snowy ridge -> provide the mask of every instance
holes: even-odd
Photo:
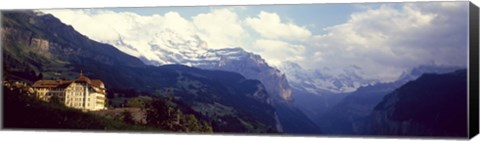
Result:
[[[207,48],[207,43],[202,40],[197,36],[192,36],[188,37],[180,36],[169,30],[164,31],[156,34],[155,35],[148,44],[147,47],[142,47],[147,50],[142,50],[140,47],[131,45],[129,44],[121,38],[113,41],[102,41],[113,45],[119,49],[134,56],[141,58],[146,63],[152,65],[177,64],[181,64],[189,66],[193,66],[214,65],[221,64],[222,60],[239,60],[248,57],[249,53],[240,48],[211,49]]]
[[[279,69],[286,74],[290,83],[292,87],[301,90],[314,94],[331,93],[345,93],[352,92],[363,86],[372,85],[377,83],[377,81],[364,79],[365,78],[360,77],[362,72],[359,67],[355,66],[348,67],[343,70],[343,72],[331,72],[326,66],[322,69],[312,70],[307,70],[303,68],[299,65],[293,62],[283,62]]]
[[[313,94],[332,93],[347,93],[356,91],[360,87],[370,86],[386,82],[381,82],[377,80],[371,80],[362,78],[362,72],[359,67],[355,66],[346,67],[340,72],[336,72],[332,73],[329,69],[325,67],[321,69],[313,70],[307,70],[303,68],[299,65],[293,62],[284,62],[280,68],[287,76],[291,86],[296,89],[305,91]],[[439,74],[452,72],[456,70],[461,69],[461,67],[448,66],[444,66],[435,64],[430,64],[428,65],[422,65],[409,70],[405,70],[398,78],[395,82],[405,83],[412,80],[416,79],[425,73],[435,73]]]
[[[113,45],[120,50],[139,58],[146,64],[158,66],[168,64],[179,64],[206,69],[230,71],[239,73],[249,79],[255,79],[260,80],[265,86],[271,98],[289,101],[291,100],[291,90],[285,75],[277,69],[269,66],[261,56],[253,53],[248,52],[239,47],[216,49],[208,48],[207,43],[195,35],[189,36],[181,36],[169,30],[165,30],[155,34],[148,43],[142,46],[142,44],[135,44],[135,41],[125,41],[122,37],[114,41],[102,41]]]

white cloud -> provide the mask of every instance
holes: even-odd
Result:
[[[193,17],[193,22],[198,31],[200,35],[209,45],[209,47],[214,48],[236,47],[245,46],[245,39],[249,36],[240,24],[239,25],[240,20],[238,18],[237,14],[232,11],[228,9],[214,9],[212,12],[199,14]]]
[[[305,47],[301,45],[296,45],[287,43],[287,42],[276,40],[263,39],[255,40],[254,47],[257,48],[259,53],[263,54],[262,57],[264,57],[269,64],[272,65],[277,66],[281,64],[284,61],[300,62],[305,60],[304,59]]]
[[[395,8],[392,6],[384,5],[377,9],[370,9],[366,11],[352,14],[349,21],[343,24],[327,28],[327,34],[323,35],[316,35],[311,42],[313,46],[308,46],[316,49],[313,52],[322,52],[314,56],[321,56],[322,59],[310,62],[317,65],[307,65],[307,67],[320,65],[338,69],[344,68],[353,65],[359,66],[365,73],[365,78],[370,79],[388,81],[394,80],[403,72],[416,66],[428,64],[432,62],[439,65],[456,66],[466,67],[467,29],[466,15],[467,17],[466,3],[461,2],[459,3],[449,2],[451,3],[420,3],[406,4],[399,8]]]
[[[101,40],[107,40],[114,39],[119,37],[119,35],[115,30],[110,24],[111,23],[105,23],[104,20],[94,17],[90,16],[91,10],[43,10],[43,12],[48,13],[50,13],[57,17],[61,19],[61,21],[67,24],[73,25],[76,30],[89,37],[89,38]],[[92,25],[92,21],[96,21],[96,22],[95,26]],[[102,20],[103,21],[98,21],[98,20]],[[82,25],[84,26],[79,26]]]
[[[256,16],[258,17],[249,17],[245,19],[245,24],[251,27],[252,28],[263,37],[269,39],[295,40],[303,40],[307,39],[311,36],[311,32],[305,27],[301,27],[293,23],[282,23],[280,16],[275,13],[270,13],[262,11]]]

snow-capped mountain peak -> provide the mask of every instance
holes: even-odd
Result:
[[[135,41],[127,41],[120,37],[118,40],[104,42],[111,44],[123,51],[139,58],[145,63],[151,65],[179,64],[206,69],[230,71],[239,73],[247,78],[260,80],[272,98],[290,101],[291,90],[285,75],[277,69],[269,66],[261,56],[247,51],[239,47],[234,47],[218,49],[213,49],[209,48],[207,43],[200,38],[199,36],[195,35],[186,36],[178,34],[169,30],[165,30],[154,34],[154,35],[147,44],[136,44]]]

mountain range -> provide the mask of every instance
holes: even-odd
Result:
[[[433,65],[420,66],[402,74],[397,81],[385,83],[361,78],[362,72],[358,66],[347,67],[338,75],[332,75],[328,68],[317,70],[306,70],[294,62],[285,62],[277,68],[269,65],[261,56],[244,50],[238,47],[218,49],[208,48],[206,43],[197,36],[184,37],[167,30],[156,34],[148,44],[148,50],[143,50],[120,37],[118,40],[96,42],[79,33],[71,26],[64,24],[52,15],[29,11],[2,11],[2,25],[3,79],[23,81],[31,83],[39,79],[75,79],[82,70],[87,77],[103,80],[108,89],[131,89],[155,96],[172,96],[199,114],[199,118],[212,124],[214,132],[252,133],[275,133],[280,132],[292,134],[377,135],[464,136],[465,108],[461,103],[466,101],[466,72],[463,68]],[[450,106],[443,106],[447,102]]]
[[[182,36],[166,28],[148,39],[148,43],[143,46],[138,46],[135,41],[125,40],[120,34],[117,40],[99,41],[111,45],[124,52],[138,58],[144,63],[153,66],[159,66],[171,64],[177,64],[210,70],[220,70],[239,73],[248,79],[257,79],[264,85],[269,97],[269,104],[275,108],[277,119],[280,124],[276,126],[278,130],[283,130],[292,133],[296,132],[320,131],[320,127],[324,130],[336,133],[335,129],[341,133],[353,133],[352,121],[371,111],[385,94],[407,82],[415,79],[425,72],[444,72],[442,66],[421,66],[402,74],[397,81],[389,83],[364,78],[360,67],[353,65],[345,68],[340,72],[334,72],[326,66],[320,69],[312,70],[305,69],[295,62],[285,61],[279,66],[270,66],[260,55],[246,51],[239,47],[234,47],[218,49],[213,49],[197,35]],[[312,128],[305,129],[290,123],[295,121],[307,121],[301,125]],[[367,91],[367,89],[374,89],[374,91]],[[345,123],[345,127],[340,124]],[[453,69],[445,67],[449,70]]]
[[[31,83],[39,79],[75,79],[82,70],[86,76],[102,80],[108,89],[132,89],[155,95],[172,94],[198,112],[202,113],[201,118],[206,118],[213,126],[214,132],[235,132],[239,133],[252,132],[279,132],[276,128],[275,110],[269,103],[269,97],[263,84],[257,80],[247,79],[238,73],[215,70],[206,70],[178,65],[153,66],[144,64],[139,58],[126,54],[110,45],[93,41],[77,32],[70,26],[64,24],[52,15],[26,11],[2,11],[2,29],[3,75],[4,80],[16,80]]]
[[[144,47],[135,46],[124,40],[120,37],[119,39],[110,41],[100,41],[112,45],[120,50],[130,54],[135,55],[139,58],[146,64],[154,66],[159,66],[169,64],[178,64],[210,70],[220,70],[234,72],[238,73],[244,76],[248,79],[258,79],[265,87],[265,89],[269,95],[271,105],[278,109],[282,109],[277,111],[278,119],[280,123],[279,130],[284,130],[293,133],[318,133],[319,129],[305,114],[292,104],[292,91],[286,75],[282,73],[279,69],[269,65],[260,55],[248,52],[239,47],[216,49],[211,49],[207,47],[207,43],[197,36],[181,36],[167,29],[167,30],[157,33],[149,40],[147,49]],[[296,124],[291,123],[296,122]]]

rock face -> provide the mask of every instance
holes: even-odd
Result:
[[[45,40],[36,38],[32,38],[30,42],[30,46],[34,47],[32,48],[37,48],[39,52],[40,51],[45,52],[49,50],[49,42]]]
[[[467,112],[467,70],[459,70],[454,72],[446,74],[425,74],[416,80],[409,82],[391,93],[385,96],[383,100],[377,105],[372,113],[363,125],[364,128],[369,129],[365,134],[382,135],[396,135],[419,136],[467,137]]]
[[[287,80],[284,74],[279,71],[279,70],[269,66],[260,56],[252,53],[249,53],[240,48],[232,48],[230,49],[226,49],[210,50],[210,52],[216,55],[219,59],[208,64],[202,63],[197,64],[191,63],[192,65],[200,68],[216,70],[221,70],[235,72],[239,73],[250,79],[258,79],[265,85],[267,92],[271,94],[270,97],[288,101],[292,101],[291,94],[291,90]]]

